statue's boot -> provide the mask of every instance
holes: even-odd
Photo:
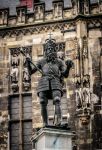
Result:
[[[43,126],[47,126],[48,124],[48,118],[47,109],[47,105],[44,103],[42,103],[41,106],[41,113],[43,121]]]
[[[60,126],[61,124],[61,111],[60,104],[61,103],[57,102],[55,104],[55,110],[54,123],[55,126]]]

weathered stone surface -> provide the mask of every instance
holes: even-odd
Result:
[[[32,143],[35,143],[33,144],[37,146],[35,147],[33,147],[37,150],[54,150],[52,149],[57,150],[65,150],[69,149],[67,150],[72,150],[72,138],[73,134],[70,131],[58,129],[48,128],[44,128],[38,132],[36,136],[36,133],[32,138]]]
[[[23,19],[27,18],[26,22],[20,23],[16,22],[17,18],[9,16],[8,21],[8,25],[1,24],[4,21],[0,18],[0,104],[1,120],[4,120],[3,125],[1,123],[1,127],[4,127],[2,131],[2,139],[1,148],[7,146],[7,142],[5,142],[3,146],[2,143],[6,141],[7,135],[7,131],[5,132],[7,124],[7,118],[8,110],[7,112],[8,106],[8,96],[10,93],[10,76],[9,67],[11,66],[10,61],[11,57],[9,49],[10,48],[32,45],[32,59],[36,64],[36,61],[42,57],[43,53],[43,47],[44,41],[50,36],[48,35],[51,31],[52,37],[56,39],[57,43],[64,42],[65,44],[65,59],[71,58],[74,62],[74,66],[71,71],[68,78],[65,81],[65,87],[66,91],[62,100],[62,104],[64,101],[63,109],[62,114],[63,112],[63,118],[68,121],[74,131],[76,129],[79,140],[76,142],[80,150],[86,149],[85,142],[88,144],[90,140],[89,135],[88,136],[89,141],[85,141],[85,129],[82,125],[80,119],[76,117],[76,98],[75,94],[76,88],[75,80],[76,70],[75,72],[77,50],[82,51],[83,44],[82,42],[84,37],[86,37],[88,41],[87,48],[88,46],[88,69],[90,77],[90,91],[95,93],[94,97],[100,100],[102,95],[101,94],[101,73],[100,69],[101,68],[100,58],[100,54],[102,47],[102,43],[100,43],[101,31],[101,19],[100,15],[102,11],[101,8],[102,4],[95,4],[90,6],[91,14],[89,14],[87,14],[87,19],[85,17],[81,16],[74,19],[74,18],[79,12],[79,8],[76,7],[79,5],[74,4],[74,0],[72,7],[63,9],[63,18],[57,18],[53,20],[54,17],[53,10],[45,12],[45,20],[46,21],[42,20],[35,22],[33,13],[30,17],[28,13]],[[41,75],[37,73],[31,77],[31,90],[27,92],[23,93],[24,94],[32,93],[32,124],[33,128],[42,127],[42,120],[40,111],[40,107],[39,100],[36,94],[36,90],[39,79]],[[49,109],[49,113],[50,121],[53,122],[53,106],[51,102],[51,106],[48,104]],[[87,134],[90,133],[97,134],[100,135],[100,131],[96,127],[93,133],[93,130],[89,131],[89,125],[88,127]],[[90,16],[92,14],[98,14],[94,19],[94,16],[88,18],[88,15]],[[22,81],[20,77],[19,84],[21,86],[22,84],[20,81]],[[93,129],[92,121],[90,125]],[[21,91],[15,94],[19,95]],[[22,54],[18,57],[22,58]],[[20,66],[19,69],[24,70]],[[89,9],[86,6],[85,9]],[[99,110],[101,108],[97,106]],[[22,89],[20,86],[20,91]],[[100,137],[97,139],[101,139]],[[22,110],[19,111],[22,112]],[[6,22],[7,24],[7,19]],[[20,107],[21,109],[21,104]],[[68,115],[69,112],[69,117]]]

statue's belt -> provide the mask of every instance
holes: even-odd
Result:
[[[46,75],[42,75],[42,77],[45,77],[49,80],[53,79],[57,79],[61,78],[57,75],[48,74]]]

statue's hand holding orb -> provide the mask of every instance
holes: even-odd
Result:
[[[65,63],[67,67],[68,68],[72,68],[74,65],[73,61],[71,59],[67,59],[65,62]]]

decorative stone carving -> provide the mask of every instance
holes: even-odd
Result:
[[[58,1],[59,2],[54,2],[53,0],[53,4],[54,10],[53,12],[54,18],[62,18],[63,14],[63,3]]]
[[[97,18],[98,19],[95,19],[89,20],[87,24],[88,24],[88,29],[99,28],[101,27],[102,21],[102,20]]]
[[[90,114],[93,110],[94,103],[95,104],[97,104],[99,100],[98,96],[91,91],[89,87],[86,87],[82,88],[77,88],[76,93],[76,102],[77,110],[81,113],[79,114],[84,114],[82,113],[86,114],[90,115]]]
[[[11,86],[13,92],[17,92],[19,88],[18,84],[14,83],[12,83]]]
[[[44,18],[44,12],[45,8],[43,3],[42,5],[35,5],[34,9],[35,7],[35,20],[43,20]]]
[[[62,60],[64,60],[65,56],[65,55],[64,51],[58,51],[57,53],[57,57],[61,59]]]
[[[81,89],[81,88],[78,90],[76,90],[76,96],[77,108],[84,108],[82,109],[89,107],[90,103],[90,90],[87,88]]]
[[[83,39],[83,53],[82,51],[83,55],[82,53],[83,57],[82,55],[83,59],[83,67],[84,75],[88,75],[89,73],[89,62],[88,58],[89,60],[88,53],[88,48],[87,44],[88,46],[87,42],[87,38],[85,36]]]
[[[80,121],[83,126],[85,126],[89,124],[90,120],[90,115],[82,114],[80,117]]]
[[[90,90],[91,89],[84,87],[82,92],[82,96],[83,104],[82,104],[84,108],[87,107],[85,108],[90,107],[91,98],[90,95],[91,97],[90,93],[91,95]]]
[[[0,12],[0,25],[4,24],[3,23],[4,14],[1,10]]]
[[[26,91],[30,90],[31,86],[31,79],[27,66],[28,68],[28,65],[26,61],[26,59],[27,58],[23,57],[23,68],[24,66],[23,73],[23,80],[22,78],[23,83],[23,87],[24,91]],[[31,51],[32,47],[30,46],[26,46],[28,47],[22,47],[22,51],[24,52],[27,57],[31,58]]]
[[[87,74],[83,76],[83,87],[88,87],[89,89],[90,85],[90,76]]]
[[[89,0],[85,0],[84,5],[84,14],[89,14],[90,11],[88,10],[90,9],[89,6],[90,8],[89,2],[90,4]]]
[[[81,77],[77,75],[75,77],[76,88],[79,88],[81,85]]]
[[[7,30],[6,32],[4,31],[0,31],[0,36],[4,38],[6,36],[12,37],[13,36],[19,36],[22,32],[22,35],[26,35],[28,33],[32,34],[36,33],[40,33],[53,31],[60,30],[58,31],[67,30],[67,31],[71,30],[75,31],[76,29],[76,23],[75,22],[71,23],[73,22],[70,23],[69,22],[65,23],[60,23],[56,24],[44,25],[29,27],[29,28],[30,29],[26,28],[14,30]]]
[[[16,66],[13,66],[12,70],[11,68],[11,87],[13,91],[14,92],[18,91],[18,68]]]
[[[14,48],[10,48],[11,57],[12,56],[16,55],[14,56],[16,57],[17,55],[17,58],[20,52],[19,51],[20,48],[18,47]]]
[[[25,23],[25,19],[26,7],[25,6],[23,7],[17,7],[17,22],[20,23]]]
[[[76,105],[78,109],[82,107],[82,89],[80,88],[79,87],[76,91]]]
[[[18,81],[18,68],[16,66],[13,66],[12,70],[11,68],[11,79],[12,83],[17,83]]]
[[[30,77],[29,73],[28,68],[24,68],[23,73],[23,87],[25,91],[28,91],[29,90],[31,85],[30,80],[31,80]]]
[[[8,20],[8,9],[2,9],[4,10],[0,10],[0,25],[6,25]]]
[[[81,54],[77,53],[75,61],[75,66],[76,64],[75,68],[75,72],[76,76],[80,76],[80,58],[79,60],[80,55]]]
[[[19,59],[17,54],[15,53],[10,57],[12,57],[11,60],[11,65],[14,66],[14,65],[17,66],[19,65]]]
[[[81,109],[90,108],[91,98],[91,92],[89,87],[85,87],[83,88],[78,88],[76,91],[76,104],[78,109],[81,108]]]
[[[28,68],[24,68],[23,75],[23,81],[28,82],[29,82],[30,78],[28,70]]]

